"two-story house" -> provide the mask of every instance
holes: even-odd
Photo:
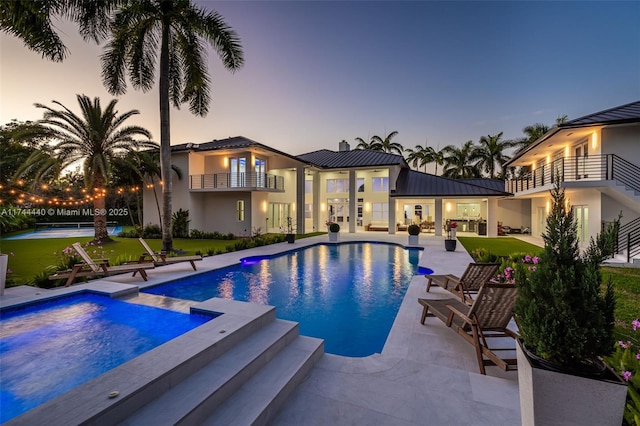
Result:
[[[327,222],[335,222],[341,225],[343,232],[372,231],[396,232],[413,223],[422,225],[424,231],[442,235],[444,222],[449,219],[460,221],[460,231],[474,232],[483,235],[496,235],[501,212],[499,201],[510,195],[504,191],[504,182],[488,180],[454,180],[411,170],[402,156],[370,150],[350,150],[349,143],[341,142],[338,151],[324,150],[293,156],[243,137],[236,137],[199,144],[188,143],[172,147],[172,163],[182,171],[183,178],[173,177],[173,209],[189,210],[190,229],[247,235],[259,228],[263,232],[281,232],[287,230],[290,217],[295,233],[325,231]],[[144,223],[160,223],[156,201],[160,187],[149,185],[144,194]]]
[[[533,235],[540,235],[545,231],[546,219],[551,203],[549,192],[556,180],[560,181],[577,220],[579,237],[583,246],[602,229],[605,224],[614,220],[622,212],[620,239],[620,247],[632,257],[640,251],[637,247],[640,230],[640,101],[638,101],[568,121],[555,127],[525,149],[515,155],[507,165],[523,167],[520,178],[508,180],[506,190],[514,194],[514,198],[530,205],[528,210]],[[627,243],[632,250],[626,250]]]

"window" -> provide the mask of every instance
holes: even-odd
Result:
[[[245,219],[245,204],[244,200],[238,200],[237,203],[237,220],[240,221],[244,221]]]
[[[389,187],[388,184],[388,177],[376,177],[372,178],[372,191],[375,192],[388,192]]]
[[[388,203],[372,203],[372,220],[377,221],[389,220],[388,219]]]
[[[344,193],[349,191],[349,179],[327,179],[326,183],[327,193]]]
[[[258,158],[255,158],[255,164],[256,182],[256,186],[259,187],[265,187],[266,175],[266,160]]]
[[[364,183],[365,179],[363,178],[357,178],[357,192],[364,192]]]
[[[313,192],[313,181],[311,180],[305,180],[305,194],[312,194]]]
[[[308,203],[306,203],[305,206],[305,217],[306,219],[310,219],[313,217],[312,214],[312,204]]]

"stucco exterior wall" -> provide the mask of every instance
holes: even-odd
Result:
[[[498,200],[497,220],[513,228],[531,227],[532,212],[531,207],[531,200],[523,199],[514,199],[509,198]]]
[[[605,154],[615,154],[640,167],[640,124],[633,125],[609,127],[602,129],[602,152]]]

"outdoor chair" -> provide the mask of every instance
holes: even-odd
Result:
[[[189,262],[194,270],[196,270],[196,266],[194,262],[202,260],[202,255],[185,256],[171,257],[167,257],[166,252],[154,252],[143,238],[139,238],[139,241],[143,247],[146,251],[140,256],[139,262],[144,262],[150,259],[152,260],[155,266],[159,266],[177,263],[185,262]]]
[[[154,268],[154,264],[149,262],[145,263],[133,263],[114,266],[110,266],[107,259],[100,259],[94,260],[89,255],[82,247],[81,243],[72,243],[74,249],[83,260],[83,263],[75,264],[71,270],[57,272],[49,277],[50,280],[54,280],[67,278],[65,285],[67,287],[73,283],[77,277],[106,276],[130,272],[134,275],[139,272],[143,279],[147,282],[147,277],[146,270]]]
[[[424,275],[428,279],[426,290],[428,293],[433,284],[447,290],[459,296],[463,302],[473,303],[471,294],[477,294],[482,285],[489,281],[495,274],[501,264],[498,263],[470,263],[460,278],[452,274],[444,275]]]
[[[487,338],[502,338],[509,337],[517,340],[518,334],[514,331],[507,328],[513,315],[514,306],[517,296],[517,290],[515,284],[486,283],[480,290],[473,304],[469,306],[457,299],[436,300],[419,298],[419,302],[423,307],[421,319],[423,325],[427,316],[436,316],[468,342],[474,346],[480,371],[484,375],[486,365],[495,365],[506,371],[517,369],[515,354],[515,348],[490,348],[487,342]],[[512,358],[504,358],[497,355],[498,351],[509,351],[514,354]]]

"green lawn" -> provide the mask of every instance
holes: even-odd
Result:
[[[73,238],[6,240],[1,240],[2,253],[14,253],[9,256],[8,267],[12,272],[9,279],[16,284],[23,284],[27,282],[34,276],[41,272],[49,265],[58,265],[61,251],[75,242],[85,243],[92,240],[92,237]],[[103,252],[104,257],[112,259],[121,258],[126,258],[130,260],[137,260],[144,250],[136,238],[122,238],[114,237],[114,242],[103,245],[102,249],[94,248],[98,253]],[[198,250],[205,253],[209,250],[223,250],[228,245],[232,245],[238,240],[208,240],[186,239],[174,239],[174,248],[182,250],[189,254],[194,254]],[[161,240],[148,239],[148,243],[153,250],[161,250]]]
[[[540,253],[542,249],[541,247],[525,242],[516,238],[508,237],[493,238],[475,237],[458,237],[458,239],[468,252],[471,253],[478,249],[485,249],[494,254],[500,256],[508,256],[513,253],[525,253],[533,255]]]

